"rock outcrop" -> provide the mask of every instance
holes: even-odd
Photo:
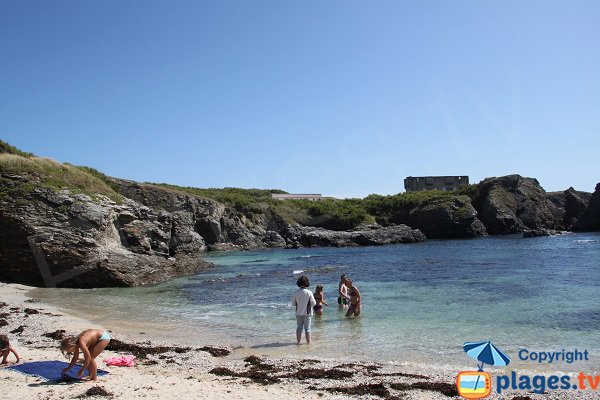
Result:
[[[573,225],[571,230],[578,231],[600,231],[600,183],[598,183],[595,188],[595,190],[590,199],[585,211],[581,214],[579,216]]]
[[[31,185],[35,189],[22,191],[18,196],[0,195],[0,280],[38,286],[80,287],[131,286],[158,283],[173,277],[192,273],[210,265],[201,259],[201,254],[209,250],[239,250],[269,247],[336,246],[376,245],[421,241],[426,239],[421,232],[402,225],[376,229],[367,228],[350,232],[339,232],[284,223],[268,212],[250,218],[213,200],[162,187],[116,179],[112,179],[111,186],[123,197],[120,203],[101,195],[90,196],[66,190],[55,190]],[[2,175],[2,185],[14,182],[16,186],[29,183],[29,177]]]
[[[485,226],[489,234],[507,234],[521,232],[525,229],[538,229],[542,228],[553,229],[560,223],[556,218],[557,213],[556,207],[547,197],[545,192],[536,179],[523,177],[515,174],[498,178],[488,178],[479,183],[473,203],[479,214],[479,218]]]
[[[333,231],[322,228],[312,227],[297,225],[291,225],[285,230],[284,235],[290,248],[304,247],[327,246],[341,247],[350,246],[369,246],[419,242],[427,240],[425,236],[420,230],[411,228],[405,225],[395,225],[386,227],[382,227],[377,225],[368,227],[361,228],[351,231]]]
[[[67,190],[55,191],[49,189],[37,188],[22,197],[15,198],[4,196],[0,197],[0,280],[38,286],[55,286],[84,288],[110,286],[131,286],[157,283],[175,276],[192,273],[208,265],[197,256],[204,246],[201,236],[174,237],[174,219],[170,214],[148,208],[128,199],[118,204],[103,196],[93,199],[85,194],[73,194]]]
[[[523,232],[523,237],[525,238],[540,237],[544,237],[561,235],[563,233],[560,231],[548,229],[543,228],[539,229],[531,230],[526,228]]]
[[[471,203],[470,199],[466,196],[454,196],[447,198],[442,198],[427,202],[411,210],[408,217],[408,225],[414,228],[420,229],[428,238],[459,238],[483,236],[487,234],[484,224],[477,218],[477,212]]]
[[[556,226],[564,229],[570,229],[574,223],[586,210],[592,194],[587,192],[577,191],[571,187],[563,192],[552,192],[547,194],[548,198],[556,208],[554,210],[556,221],[562,221],[562,225]]]
[[[0,172],[0,280],[38,286],[80,287],[131,286],[159,283],[173,277],[193,273],[210,265],[200,258],[204,252],[214,250],[240,250],[262,248],[291,248],[321,246],[361,246],[419,242],[431,238],[456,238],[527,231],[526,236],[554,234],[553,229],[562,229],[574,222],[574,230],[600,230],[600,183],[593,195],[569,189],[563,193],[546,194],[536,180],[515,175],[481,181],[473,198],[457,195],[426,195],[407,202],[399,201],[373,215],[383,226],[375,224],[345,231],[335,231],[287,222],[267,204],[257,212],[243,212],[214,200],[159,185],[142,184],[131,181],[102,177],[105,195],[83,193],[74,189],[53,189],[35,173]]]

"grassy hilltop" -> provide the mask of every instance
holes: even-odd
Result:
[[[251,219],[257,218],[262,214],[272,213],[285,222],[311,226],[319,226],[334,230],[347,230],[366,224],[378,223],[382,225],[405,222],[406,216],[411,209],[428,204],[440,204],[452,202],[457,196],[472,195],[476,190],[476,185],[467,186],[459,193],[436,191],[412,192],[386,196],[373,194],[363,199],[328,199],[318,202],[303,200],[276,200],[271,197],[271,193],[287,193],[281,190],[274,189],[270,190],[231,188],[198,188],[177,186],[165,183],[147,183],[181,192],[212,199],[222,203],[239,214]],[[67,189],[92,196],[103,195],[117,202],[122,202],[122,197],[114,188],[111,178],[93,168],[62,163],[22,151],[0,139],[0,171],[2,175],[15,175],[24,177],[20,184],[15,184],[15,180],[0,176],[0,196],[5,195],[19,196],[32,191],[37,187],[45,187],[55,189]]]

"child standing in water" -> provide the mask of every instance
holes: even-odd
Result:
[[[97,380],[97,367],[96,358],[109,344],[111,337],[107,331],[96,329],[89,329],[80,333],[78,337],[71,336],[62,340],[60,349],[64,353],[72,353],[73,356],[68,367],[63,369],[63,373],[68,372],[75,364],[79,358],[80,349],[84,357],[84,363],[77,375],[80,379],[87,368],[88,369],[91,382]]]
[[[20,357],[16,351],[10,344],[9,338],[5,335],[0,335],[0,357],[2,357],[2,361],[1,364],[8,364],[7,359],[11,352],[13,353],[16,358],[16,363],[20,362]]]
[[[329,305],[325,302],[323,290],[323,286],[321,285],[317,285],[315,290],[314,297],[316,304],[313,308],[315,313],[318,317],[322,315],[323,304],[324,305],[328,306]]]
[[[345,283],[347,278],[346,274],[342,274],[340,278],[340,281],[338,287],[338,301],[339,309],[341,310],[347,307],[348,294],[348,290],[346,285]]]
[[[312,292],[307,289],[310,285],[307,277],[303,275],[297,281],[297,286],[300,288],[294,292],[292,299],[292,304],[296,310],[297,328],[296,332],[297,338],[297,344],[301,343],[302,330],[304,329],[307,343],[310,344],[311,338],[311,317],[313,308],[316,304],[316,302]]]

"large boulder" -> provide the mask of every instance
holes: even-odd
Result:
[[[596,231],[600,230],[600,182],[596,186],[595,190],[590,199],[585,211],[580,215],[572,226],[572,230],[577,231]]]
[[[158,283],[173,277],[191,273],[209,265],[198,257],[203,248],[187,248],[187,252],[180,251],[176,242],[172,241],[173,219],[168,213],[154,210],[126,198],[120,205],[101,195],[93,197],[64,190],[58,191],[40,187],[18,196],[0,196],[0,280],[38,286],[82,287],[131,286]]]
[[[546,193],[537,180],[532,178],[522,177],[518,175],[510,175],[498,178],[487,178],[478,184],[477,192],[474,197],[473,204],[478,212],[480,219],[485,226],[489,234],[507,234],[521,232],[526,229],[554,228],[561,223],[556,220],[556,207],[547,197]]]
[[[414,228],[420,229],[428,238],[458,238],[483,236],[487,234],[485,227],[482,222],[478,219],[477,213],[468,196],[445,196],[435,198],[420,205],[410,211],[408,218],[408,225]]]

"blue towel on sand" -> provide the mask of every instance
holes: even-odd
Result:
[[[6,369],[14,370],[23,374],[37,376],[48,381],[62,381],[62,370],[70,365],[66,362],[60,361],[37,361],[35,362],[28,362],[7,367]],[[77,375],[81,368],[79,365],[75,365],[66,375],[70,380],[80,380]],[[103,376],[108,374],[109,372],[98,369],[97,372],[97,376]],[[89,374],[87,370],[83,373],[83,378]]]

